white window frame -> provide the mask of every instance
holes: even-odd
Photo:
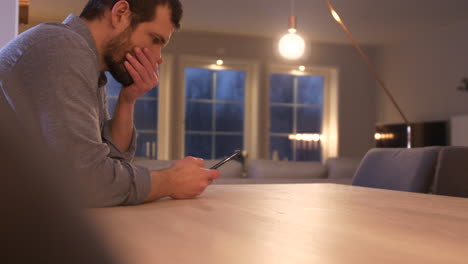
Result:
[[[157,145],[158,160],[167,160],[171,159],[171,124],[172,119],[170,114],[172,93],[171,90],[173,83],[173,72],[174,58],[172,55],[168,55],[164,54],[164,63],[160,65],[159,70],[159,77],[160,81],[159,85],[158,104],[158,108]]]
[[[286,74],[298,76],[313,75],[323,76],[324,78],[322,114],[322,131],[323,139],[321,140],[322,152],[321,158],[322,162],[331,157],[338,157],[338,122],[339,118],[338,105],[338,72],[337,68],[329,67],[309,66],[305,66],[305,71],[298,70],[298,66],[274,64],[269,64],[268,69],[266,96],[268,108],[266,121],[267,119],[270,125],[270,75],[275,73],[280,74]],[[268,142],[267,154],[270,154],[270,146]],[[267,130],[269,139],[270,128]]]
[[[225,63],[221,66],[216,65],[216,61],[221,58],[211,57],[203,57],[184,55],[180,55],[178,62],[179,66],[177,76],[179,76],[180,83],[175,94],[175,103],[177,108],[181,109],[176,122],[180,125],[176,126],[177,136],[176,140],[181,144],[177,144],[179,147],[174,154],[175,158],[182,158],[185,154],[185,68],[189,67],[210,69],[215,70],[237,70],[244,71],[246,75],[244,106],[244,140],[243,145],[249,156],[254,157],[258,156],[259,151],[256,142],[258,137],[259,109],[258,104],[253,103],[258,101],[258,86],[259,67],[257,62],[248,60],[243,60],[227,58],[222,58]]]

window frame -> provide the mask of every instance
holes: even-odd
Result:
[[[216,65],[216,61],[221,58],[212,57],[201,57],[197,56],[181,55],[178,60],[178,74],[180,82],[174,93],[174,109],[181,109],[176,116],[175,138],[173,142],[178,142],[173,146],[177,146],[173,153],[173,157],[179,159],[185,156],[185,91],[185,68],[189,67],[198,68],[202,68],[214,70],[237,70],[246,72],[244,97],[244,123],[243,138],[244,136],[243,148],[252,157],[258,156],[259,151],[258,146],[255,142],[259,135],[258,122],[259,124],[259,106],[254,102],[259,102],[259,91],[258,86],[259,67],[256,61],[226,58],[222,58],[225,63],[221,66]]]
[[[328,158],[338,156],[338,84],[338,72],[337,68],[331,67],[309,66],[305,66],[306,71],[301,71],[297,69],[297,66],[270,63],[267,68],[266,90],[266,111],[263,112],[266,114],[266,122],[268,122],[266,134],[267,132],[266,155],[270,156],[270,143],[269,145],[270,130],[270,78],[271,74],[285,74],[299,76],[303,76],[316,75],[323,76],[324,80],[322,110],[322,130],[321,134],[325,137],[321,141],[322,150],[321,157],[322,162]]]

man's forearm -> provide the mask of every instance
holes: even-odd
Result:
[[[127,152],[129,148],[132,141],[133,133],[133,122],[134,106],[135,102],[130,102],[123,100],[120,95],[115,109],[114,116],[112,122],[112,136],[113,142],[121,152]]]

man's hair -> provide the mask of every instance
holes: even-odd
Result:
[[[132,14],[132,18],[131,25],[134,29],[139,23],[146,22],[153,20],[155,15],[155,8],[158,6],[168,6],[171,10],[171,21],[175,27],[175,28],[180,29],[180,21],[183,13],[182,6],[179,0],[125,0],[129,4]],[[119,0],[89,0],[85,7],[80,15],[80,17],[90,21],[93,20],[102,18],[104,16],[104,12],[113,8],[113,7]]]

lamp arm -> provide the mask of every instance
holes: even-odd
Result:
[[[370,62],[368,58],[361,48],[360,46],[344,23],[338,16],[336,12],[331,4],[328,0],[324,0],[333,16],[337,22],[342,28],[364,61],[378,83],[383,89],[386,94],[389,98],[397,110],[407,126],[409,125],[408,120],[392,95],[388,89],[383,81],[377,73],[377,72]]]

